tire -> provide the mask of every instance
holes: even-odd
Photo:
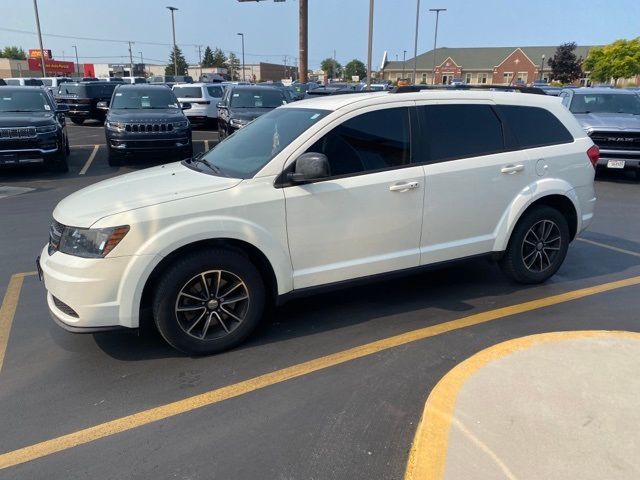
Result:
[[[114,152],[112,148],[108,147],[108,162],[109,166],[113,167],[117,167],[122,165],[123,163],[123,159],[120,153]]]
[[[190,355],[204,355],[217,353],[232,348],[246,339],[260,323],[265,309],[265,287],[259,272],[246,256],[239,252],[221,249],[206,249],[183,256],[167,268],[156,287],[153,303],[153,317],[160,334],[174,348]],[[231,295],[233,302],[228,299],[224,295]],[[203,277],[207,283],[203,286]]]
[[[67,159],[67,155],[64,151],[55,155],[55,156],[48,160],[46,165],[48,169],[52,172],[59,173],[67,173],[69,170]]]
[[[77,118],[71,117],[70,120],[76,125],[81,125],[84,123],[85,119],[83,118]]]
[[[640,182],[640,168],[637,168],[635,171],[635,180],[639,182]]]
[[[65,148],[66,155],[69,156],[71,152],[68,138],[67,137]]]
[[[514,281],[525,284],[536,284],[544,282],[556,273],[565,259],[570,239],[568,223],[564,215],[554,208],[546,206],[539,206],[525,213],[516,226],[512,234],[506,251],[500,263],[503,272]]]

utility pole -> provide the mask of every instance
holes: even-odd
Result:
[[[173,55],[174,71],[174,75],[178,75],[177,66],[177,50],[175,32],[175,25],[174,12],[179,9],[178,8],[170,6],[165,7],[171,11],[172,28],[173,36]]]
[[[416,22],[415,33],[414,53],[413,72],[413,81],[415,85],[416,79],[417,57],[418,34],[419,21],[420,5],[420,0],[417,0]]]
[[[284,69],[284,77],[282,78],[286,79],[287,77],[287,55],[284,55],[283,59]]]
[[[367,83],[366,87],[368,91],[370,89],[372,73],[372,51],[373,31],[374,9],[374,0],[370,0],[369,13],[369,24],[368,47],[367,74]]]
[[[81,75],[80,74],[79,67],[79,63],[77,47],[76,45],[72,45],[75,51],[76,61],[76,74],[77,72],[78,76],[83,76]]]
[[[129,47],[130,65],[130,77],[133,78],[133,69],[134,71],[133,65],[133,61],[132,46],[133,42],[129,41],[128,42]]]
[[[299,52],[300,60],[299,67],[300,65],[299,77],[301,83],[308,83],[308,0],[299,0]]]
[[[403,58],[402,75],[403,80],[405,76],[405,72],[406,56],[406,50],[404,50],[403,53]]]
[[[336,51],[334,48],[333,53],[333,60],[332,79],[334,80],[336,79],[337,67],[336,55]]]
[[[436,54],[437,38],[438,28],[439,12],[448,10],[444,8],[433,8],[428,10],[436,13],[436,20],[434,37],[433,58],[432,86],[435,82],[435,78],[436,60]]]
[[[33,0],[35,13],[37,32],[39,40],[41,59],[40,57],[41,62],[42,76],[46,78],[45,58],[43,44],[38,11],[37,0]]]
[[[146,69],[144,68],[144,64],[142,51],[141,51],[139,52],[138,52],[140,56],[140,60],[142,68],[143,68],[143,72],[145,75],[146,77]]]
[[[242,75],[243,81],[247,81],[245,79],[245,62],[244,37],[244,33],[237,33],[237,35],[241,36],[242,42]]]

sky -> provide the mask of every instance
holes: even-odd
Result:
[[[247,64],[261,61],[283,63],[286,54],[289,65],[298,57],[298,0],[247,2],[224,0],[38,0],[44,48],[51,48],[54,58],[72,60],[73,45],[77,46],[81,63],[128,63],[128,39],[135,42],[132,49],[136,62],[142,54],[146,63],[166,63],[171,49],[171,20],[166,5],[176,6],[176,40],[189,63],[198,63],[198,45],[217,47],[240,56],[242,42],[237,32],[245,32],[245,60]],[[530,1],[494,0],[421,0],[418,42],[418,54],[432,49],[435,19],[429,8],[447,8],[440,16],[437,46],[458,47],[557,45],[564,42],[595,45],[609,43],[619,38],[640,37],[640,0],[536,0]],[[366,64],[369,0],[309,0],[309,68],[317,69],[323,59],[334,56],[343,65],[356,57]],[[386,50],[389,60],[402,59],[404,49],[408,58],[413,57],[417,0],[375,0],[374,17],[373,66],[378,67]],[[26,49],[38,48],[32,0],[0,0],[0,46],[17,45]],[[86,38],[61,38],[57,36]]]

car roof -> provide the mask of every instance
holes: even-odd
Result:
[[[168,88],[165,84],[149,84],[141,83],[135,84],[125,83],[117,86],[117,90],[137,90],[135,89],[146,90],[150,89],[159,90],[164,90]],[[95,81],[91,83],[96,83]]]
[[[18,91],[41,91],[41,92],[45,90],[45,87],[43,86],[38,85],[34,86],[27,86],[7,85],[0,85],[0,87],[4,91],[13,90],[11,89]]]
[[[174,85],[174,88],[191,87],[204,87],[209,86],[216,85],[215,83],[201,82],[195,82],[191,83],[181,83]]]
[[[349,93],[333,95],[322,95],[287,104],[279,108],[311,108],[334,111],[344,108],[352,108],[391,103],[398,103],[408,101],[433,100],[488,100],[503,104],[535,106],[544,106],[556,105],[560,102],[559,98],[554,96],[531,94],[515,92],[507,92],[484,90],[473,90],[447,89],[445,90],[425,90],[414,92],[394,93],[390,91],[379,91],[360,93]]]
[[[584,87],[582,88],[564,89],[567,90],[572,91],[577,94],[591,94],[595,93],[610,94],[636,95],[636,92],[630,90],[618,89],[603,87]]]

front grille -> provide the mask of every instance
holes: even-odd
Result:
[[[0,128],[0,139],[22,139],[33,138],[37,136],[35,127],[17,127],[15,128]]]
[[[79,318],[79,315],[69,306],[54,296],[52,296],[53,302],[56,307],[65,314],[75,318]]]
[[[52,254],[59,249],[60,240],[65,227],[57,221],[53,220],[49,232],[49,239],[48,252],[50,256]]]
[[[173,131],[173,125],[170,123],[156,123],[152,124],[130,123],[125,123],[125,131],[135,133],[158,133],[169,132]]]
[[[602,132],[594,131],[590,136],[592,140],[600,149],[619,150],[640,150],[640,132]]]

